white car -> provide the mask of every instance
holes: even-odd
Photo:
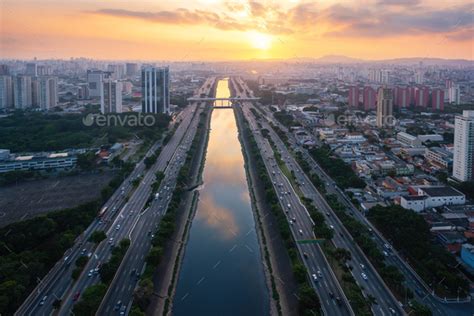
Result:
[[[364,264],[360,264],[360,266],[362,269],[366,269],[365,268]]]
[[[317,275],[316,274],[312,274],[313,279],[314,281],[318,281]]]
[[[366,274],[365,273],[361,273],[362,278],[365,280],[369,279],[368,278]]]
[[[302,236],[303,234],[303,232],[300,228],[299,232]]]

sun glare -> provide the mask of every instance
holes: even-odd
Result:
[[[253,47],[260,50],[268,50],[271,46],[272,42],[272,38],[270,35],[264,34],[257,32],[250,32],[249,35],[250,42],[252,46]]]

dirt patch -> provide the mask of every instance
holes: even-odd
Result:
[[[68,176],[30,181],[18,184],[0,188],[0,227],[18,221],[34,217],[40,214],[67,208],[71,208],[92,200],[99,198],[101,190],[107,185],[114,176],[114,172],[104,172],[100,173],[94,173]]]

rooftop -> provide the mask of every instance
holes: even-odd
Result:
[[[431,196],[464,196],[464,194],[450,186],[442,186],[438,187],[424,187],[420,188],[426,195]]]

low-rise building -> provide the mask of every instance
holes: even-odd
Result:
[[[474,269],[474,245],[467,243],[466,243],[462,245],[461,250],[461,258],[463,262],[471,268]]]
[[[420,212],[430,208],[440,207],[446,205],[460,205],[465,204],[465,195],[452,187],[448,186],[431,186],[427,187],[417,187],[417,195],[403,196],[400,199],[400,205],[406,209],[410,209],[416,212]]]
[[[453,153],[450,152],[442,148],[438,147],[434,147],[430,148],[427,148],[425,154],[425,158],[429,163],[442,168],[447,169],[448,169],[452,167],[453,159]]]
[[[407,133],[403,132],[399,132],[398,134],[397,132],[397,140],[403,144],[409,146],[415,147],[419,147],[421,144],[422,143],[417,137]]]
[[[0,161],[0,173],[15,171],[42,170],[59,170],[70,169],[75,167],[77,160],[77,156],[66,153],[50,153],[48,154],[43,154],[23,156],[17,156],[7,160]]]

